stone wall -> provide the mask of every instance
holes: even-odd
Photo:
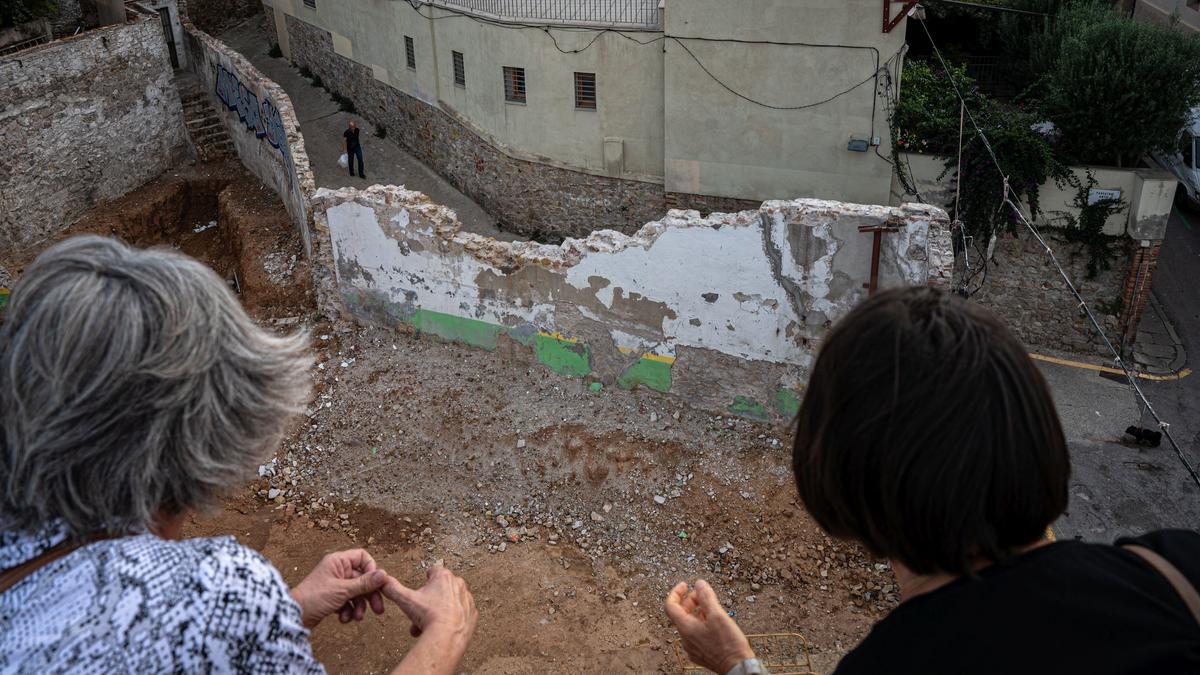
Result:
[[[314,230],[311,199],[317,187],[293,105],[283,88],[265,76],[241,55],[195,26],[191,19],[191,3],[182,0],[179,4],[189,58],[188,65],[200,80],[201,88],[208,93],[233,143],[238,158],[245,167],[279,195],[301,237],[311,266],[319,307],[328,318],[335,319],[341,314],[336,294],[332,291],[333,274],[327,233]]]
[[[476,134],[465,123],[376,79],[370,69],[335,53],[329,33],[287,15],[286,20],[292,61],[319,76],[326,87],[352,100],[361,114],[378,126],[386,127],[388,136],[448,180],[497,219],[502,229],[546,241],[558,241],[567,236],[586,236],[590,231],[606,228],[631,233],[647,222],[663,215],[668,209],[662,185],[593,175],[510,157]]]
[[[884,238],[879,271],[882,287],[928,283],[947,287],[953,260],[944,211],[923,205],[894,208],[812,200],[767,202],[755,210],[704,217],[693,211],[673,211],[630,236],[606,229],[557,245],[500,241],[461,231],[453,212],[414,192],[390,185],[317,191],[313,214],[320,229],[330,234],[339,293],[349,311],[362,321],[409,329],[538,362],[564,376],[582,378],[597,392],[605,387],[639,388],[676,395],[699,407],[761,418],[787,419],[794,414],[816,350],[828,327],[867,295],[863,284],[870,277],[872,238],[858,227],[887,224],[899,228]]]
[[[96,203],[125,194],[183,160],[187,153],[186,131],[161,28],[156,20],[139,19],[130,23],[102,28],[0,59],[0,158],[0,247],[26,247],[65,228]]]
[[[1020,237],[1005,235],[997,239],[992,263],[987,267],[987,278],[981,289],[973,298],[1002,317],[1019,337],[1033,349],[1047,349],[1109,356],[1108,352],[1043,249],[1032,236],[1022,232]],[[1130,264],[1130,240],[1115,237],[1110,244],[1110,268],[1088,279],[1088,253],[1082,244],[1066,241],[1059,230],[1042,229],[1042,234],[1066,272],[1115,344],[1120,338],[1120,319],[1123,301],[1122,295]]]

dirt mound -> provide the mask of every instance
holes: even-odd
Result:
[[[0,266],[11,270],[16,278],[37,255],[55,242],[80,234],[112,235],[138,247],[162,246],[176,249],[207,264],[231,285],[249,311],[260,319],[282,319],[297,322],[315,307],[310,274],[300,238],[277,195],[237,164],[203,164],[166,174],[119,198],[99,205],[53,239],[21,251],[14,251],[0,258]]]

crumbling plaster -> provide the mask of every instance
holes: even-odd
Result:
[[[702,217],[695,211],[675,211],[629,235],[604,230],[554,246],[529,242],[503,242],[460,231],[454,213],[403,187],[376,186],[366,189],[319,190],[314,198],[317,227],[330,233],[338,287],[349,309],[361,319],[404,326],[492,350],[511,340],[530,348],[533,357],[560,373],[627,388],[646,387],[729,408],[739,402],[753,415],[790,412],[824,330],[865,296],[871,256],[871,235],[858,232],[859,226],[892,225],[899,229],[884,236],[879,274],[881,287],[946,282],[951,268],[944,212],[934,207],[913,204],[898,208],[809,200],[766,202],[759,210]]]

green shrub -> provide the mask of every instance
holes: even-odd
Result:
[[[375,132],[375,136],[381,139],[385,139],[387,136],[387,131],[386,127],[382,125],[378,125]]]
[[[277,43],[272,43],[272,44],[268,52],[268,55],[273,58],[279,58],[283,56],[283,54],[280,45]]]
[[[353,114],[357,113],[356,107],[352,100],[337,92],[331,92],[331,98],[339,105],[340,110]]]

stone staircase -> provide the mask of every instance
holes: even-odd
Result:
[[[182,105],[185,122],[199,161],[204,162],[223,161],[236,158],[236,150],[216,110],[211,103],[212,98],[201,89],[198,79],[192,75],[175,77],[175,85]]]

